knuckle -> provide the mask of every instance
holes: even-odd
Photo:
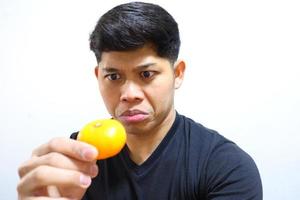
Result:
[[[18,172],[19,178],[21,178],[25,175],[27,171],[25,167],[21,166],[18,168]]]
[[[25,175],[30,171],[31,161],[32,160],[27,160],[29,161],[26,161],[19,166],[18,169],[18,174],[21,179],[24,175]]]
[[[80,143],[76,143],[76,146],[74,143],[71,147],[71,151],[74,155],[79,156],[81,157],[82,155],[81,156],[81,151],[79,145],[78,144]]]
[[[17,185],[16,189],[18,193],[18,194],[22,193],[22,191],[23,185],[21,181],[19,181],[19,183]]]
[[[31,155],[32,159],[34,156],[35,158],[38,153],[38,148],[37,148],[33,150],[31,154]]]
[[[48,143],[48,147],[50,151],[54,151],[59,145],[61,139],[59,138],[55,138],[51,139]]]
[[[61,160],[62,162],[62,158],[61,154],[54,152],[50,152],[52,153],[47,154],[46,158],[45,158],[48,165],[52,166],[56,166]]]
[[[31,157],[38,157],[42,155],[46,154],[50,152],[56,151],[61,145],[62,147],[62,138],[55,137],[57,138],[53,138],[48,141],[48,142],[43,144],[37,148],[32,151]]]
[[[18,174],[20,178],[22,178],[26,172],[26,168],[25,170],[26,166],[25,168],[25,163],[21,164],[18,168]]]
[[[49,174],[47,172],[47,170],[48,172],[47,167],[43,166],[38,166],[32,173],[32,180],[35,182],[42,182],[44,180],[45,176],[45,174]]]

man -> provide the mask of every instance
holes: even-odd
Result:
[[[90,48],[95,53],[97,60],[95,72],[99,84],[99,88],[108,112],[125,126],[127,134],[127,140],[126,145],[120,153],[114,157],[96,162],[97,151],[94,147],[72,139],[56,138],[34,150],[31,159],[20,166],[19,172],[21,180],[18,186],[19,199],[39,199],[44,196],[48,199],[82,199],[86,200],[107,199],[200,199],[227,200],[262,199],[262,189],[259,173],[252,158],[232,142],[213,131],[176,112],[174,105],[174,90],[179,88],[183,80],[185,68],[185,62],[177,60],[180,44],[178,25],[169,13],[157,5],[146,3],[134,2],[120,5],[109,11],[101,17],[90,37]],[[76,138],[77,133],[73,133],[71,138]]]

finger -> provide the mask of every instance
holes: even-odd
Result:
[[[74,191],[68,194],[67,192],[64,197],[61,196],[59,190],[56,186],[49,186],[37,190],[33,192],[34,193],[30,196],[21,196],[19,193],[18,198],[20,200],[24,200],[33,199],[35,200],[40,199],[45,200],[43,199],[60,200],[70,200],[81,199],[82,195],[83,194],[76,196],[76,193],[78,193],[78,189],[76,189],[76,192]]]
[[[47,187],[47,193],[48,193],[50,197],[57,197],[55,198],[60,197],[61,197],[61,195],[57,187],[55,186],[51,186],[53,185]]]
[[[72,200],[69,198],[59,197],[55,198],[51,197],[28,197],[26,198],[20,198],[18,199],[27,200]]]
[[[65,155],[55,152],[54,152],[38,157],[33,157],[29,160],[25,162],[20,166],[19,171],[19,175],[21,178],[29,172],[35,168],[42,165],[46,165],[58,168],[73,170],[79,171],[92,177],[95,177],[98,173],[98,167],[95,161],[91,162],[86,162],[74,159],[65,156]]]
[[[26,198],[20,198],[18,199],[25,200],[72,200],[69,198],[59,197],[55,198],[51,197],[28,197]]]
[[[92,161],[96,160],[98,153],[97,149],[93,146],[83,142],[67,138],[54,138],[47,143],[42,145],[38,148],[33,151],[32,156],[41,156],[47,154],[51,152],[56,152],[61,153],[74,158],[77,159],[85,161]]]
[[[20,194],[31,195],[34,191],[39,189],[40,188],[52,185],[54,185],[58,187],[67,187],[82,188],[86,189],[91,183],[91,177],[77,171],[56,168],[48,166],[39,166],[24,176],[19,183],[17,189],[19,193]]]

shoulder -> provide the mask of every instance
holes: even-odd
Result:
[[[182,126],[182,128],[185,134],[183,136],[188,137],[191,142],[191,145],[195,145],[199,147],[200,148],[199,144],[201,144],[201,148],[203,151],[203,147],[207,152],[205,153],[211,153],[217,148],[224,145],[235,146],[235,144],[234,143],[223,136],[216,131],[212,129],[206,127],[199,123],[194,121],[194,120],[183,115],[177,115],[180,119]]]
[[[224,200],[235,199],[262,199],[262,188],[261,181],[258,169],[252,157],[237,145],[214,130],[207,128],[191,119],[184,116],[180,115],[186,137],[189,138],[190,147],[190,151],[192,155],[192,159],[197,160],[198,166],[201,162],[201,171],[197,174],[202,174],[199,178],[204,186],[205,184],[204,191],[209,199],[213,199],[215,198]]]
[[[208,128],[197,122],[183,115],[178,115],[179,118],[182,123],[182,128],[185,134],[184,135],[190,139],[192,144],[195,143],[198,147],[200,143],[202,147],[205,146],[207,153],[211,156],[216,156],[220,154],[221,153],[240,154],[249,158],[250,156],[239,147],[232,141],[228,139],[216,131],[212,129]]]

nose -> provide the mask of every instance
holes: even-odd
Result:
[[[121,94],[120,99],[122,102],[126,102],[130,103],[142,101],[143,99],[143,91],[141,87],[137,84],[131,81],[127,81],[124,84],[121,89]]]

